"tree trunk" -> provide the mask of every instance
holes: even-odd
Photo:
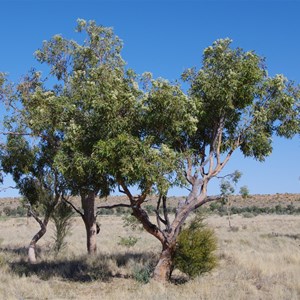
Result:
[[[49,220],[49,217],[45,217],[44,221],[39,223],[41,227],[41,228],[38,233],[35,234],[30,243],[28,251],[28,259],[29,263],[34,264],[37,262],[36,257],[36,246],[38,241],[43,237],[46,232],[47,225]]]
[[[81,196],[82,206],[84,212],[82,217],[85,225],[86,231],[87,244],[87,248],[88,254],[92,254],[90,255],[96,254],[97,250],[96,238],[97,230],[95,211],[95,192],[91,191],[90,191],[86,197],[85,196]]]
[[[159,282],[163,283],[167,283],[170,279],[173,268],[173,262],[175,251],[175,243],[174,245],[170,245],[166,243],[163,247],[159,260],[154,270],[153,277],[153,279]]]

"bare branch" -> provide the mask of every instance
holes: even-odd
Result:
[[[126,185],[123,180],[119,179],[118,181],[118,185],[122,187],[124,195],[125,194],[126,194],[130,201],[131,205],[135,205],[136,201],[135,201],[133,196],[130,191]]]
[[[19,189],[15,186],[7,186],[9,187],[4,187],[0,189],[0,192],[7,191],[5,190],[12,189]]]
[[[84,217],[84,215],[73,203],[69,201],[64,197],[62,197],[62,200],[72,207],[81,217]]]
[[[6,132],[2,132],[1,130],[0,134],[5,135],[14,135],[19,136],[17,135],[27,136],[31,136],[35,135],[33,133],[17,132],[10,131]]]
[[[159,229],[161,229],[160,223],[161,221],[163,222],[163,219],[162,221],[160,216],[159,214],[159,210],[161,202],[161,196],[160,194],[157,202],[157,207],[155,211],[157,219],[157,224]]]
[[[121,190],[121,188],[119,184],[118,185],[118,191],[121,193],[125,194],[127,193],[123,190]]]
[[[222,118],[218,130],[217,138],[218,138],[216,153],[217,161],[217,165],[220,165],[220,151],[222,140],[224,124],[224,118]]]
[[[154,210],[155,213],[157,217],[157,219],[159,222],[158,221],[159,227],[159,229],[161,229],[160,226],[160,222],[161,222],[167,226],[167,224],[166,220],[165,220],[159,215],[159,211],[158,210]]]
[[[192,174],[192,162],[190,157],[188,157],[187,160],[187,165],[188,163],[187,170],[185,172],[185,176],[187,180],[190,184],[193,184],[194,182],[194,177],[193,179],[191,172]]]
[[[222,199],[222,197],[220,196],[207,196],[205,199],[195,205],[195,209],[207,203],[215,201],[221,201]]]
[[[102,208],[106,209],[110,209],[118,207],[126,207],[131,208],[131,205],[129,204],[125,204],[121,203],[121,204],[110,205],[104,206],[100,206],[96,208],[98,209],[102,209]]]
[[[162,197],[163,203],[163,210],[164,216],[166,223],[167,230],[169,231],[170,227],[170,223],[168,215],[167,207],[166,204],[167,198],[164,194]]]
[[[28,211],[31,216],[38,222],[41,228],[44,228],[45,227],[43,222],[37,215],[32,208],[30,203],[29,202],[26,206],[28,207]]]
[[[145,202],[145,200],[151,189],[152,184],[148,182],[148,183],[144,191],[138,198],[138,204],[143,204],[141,203]]]

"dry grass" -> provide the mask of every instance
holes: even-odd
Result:
[[[75,218],[72,229],[72,234],[68,239],[68,246],[55,261],[51,251],[52,239],[51,228],[40,243],[42,250],[39,257],[40,263],[32,267],[28,266],[26,259],[26,247],[38,227],[34,220],[23,218],[0,220],[0,299],[147,299],[292,299],[300,299],[300,234],[300,216],[259,216],[252,218],[245,218],[234,215],[232,221],[235,230],[229,230],[226,217],[211,216],[205,221],[215,230],[219,240],[219,265],[213,272],[184,283],[170,284],[165,286],[152,282],[145,285],[133,280],[132,275],[137,267],[153,262],[160,249],[159,243],[146,233],[133,232],[123,227],[121,218],[116,216],[101,216],[101,230],[98,240],[99,253],[96,258],[90,259],[85,256],[85,235],[83,223],[79,218]],[[120,237],[129,234],[140,238],[133,248],[127,249],[118,244]],[[182,276],[177,271],[175,277]]]

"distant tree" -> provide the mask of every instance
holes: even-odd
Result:
[[[245,199],[249,197],[250,192],[247,186],[242,186],[239,191],[239,192],[241,195],[243,199]]]
[[[143,224],[144,229],[158,239],[162,245],[162,251],[153,275],[155,280],[164,282],[169,279],[172,268],[177,238],[185,221],[192,211],[216,198],[207,196],[209,182],[221,173],[235,151],[240,149],[244,155],[262,161],[272,152],[272,134],[289,138],[299,132],[299,88],[282,76],[268,77],[264,64],[264,60],[252,51],[246,52],[239,48],[232,50],[230,39],[217,40],[213,45],[205,49],[203,56],[203,63],[199,72],[195,68],[185,71],[182,77],[190,86],[187,96],[177,84],[172,84],[161,79],[153,80],[149,74],[145,74],[144,96],[141,101],[140,117],[136,119],[136,123],[140,122],[140,131],[120,135],[106,142],[101,141],[94,152],[99,164],[106,162],[110,169],[110,173],[118,184],[121,191],[128,196],[133,215]],[[186,186],[190,192],[184,201],[180,202],[174,220],[169,219],[167,208],[167,191],[173,185]],[[157,223],[152,222],[143,206],[148,195],[154,192],[159,194],[157,206]],[[141,192],[135,196],[131,190],[131,186],[138,186]],[[159,207],[163,207],[163,215],[159,214]]]
[[[228,222],[230,229],[231,227],[231,219],[232,195],[234,194],[235,190],[235,186],[237,183],[242,174],[238,171],[233,172],[235,173],[229,174],[230,175],[225,177],[227,178],[222,178],[220,186],[221,195],[220,195],[222,200],[226,206],[227,210]]]

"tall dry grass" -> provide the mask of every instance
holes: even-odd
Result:
[[[160,249],[159,243],[152,237],[145,233],[133,232],[123,226],[122,217],[112,216],[101,216],[101,231],[98,237],[98,256],[90,260],[85,254],[85,230],[81,219],[75,218],[73,222],[72,233],[68,238],[68,245],[55,261],[51,248],[53,244],[51,227],[40,242],[41,250],[38,257],[39,263],[34,266],[29,266],[26,261],[26,247],[34,233],[38,230],[38,225],[31,219],[21,218],[0,220],[0,299],[148,299],[288,299],[300,299],[300,216],[259,216],[252,218],[245,218],[234,215],[232,219],[233,230],[229,230],[227,217],[209,216],[205,221],[215,230],[219,241],[219,265],[213,272],[186,282],[178,270],[174,274],[174,283],[163,286],[154,282],[142,284],[133,279],[133,275],[137,269],[154,262]],[[134,247],[129,249],[119,244],[120,236],[132,235],[140,238]]]

